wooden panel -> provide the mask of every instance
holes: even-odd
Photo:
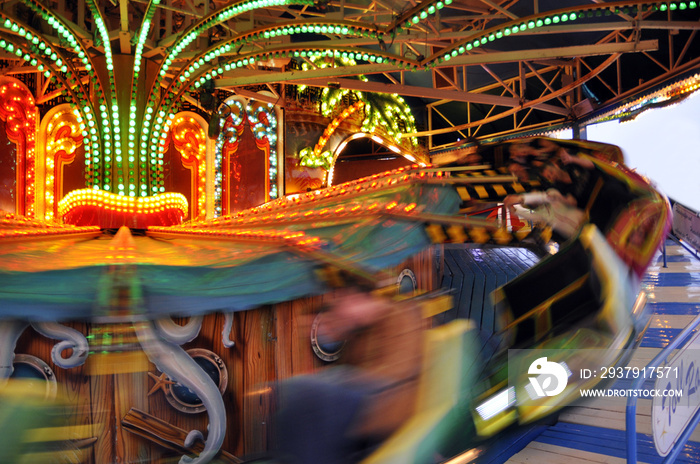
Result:
[[[275,379],[275,348],[273,343],[273,333],[274,329],[273,312],[272,308],[260,308],[253,311],[247,311],[236,314],[240,323],[237,327],[241,330],[242,346],[245,362],[242,368],[242,390],[243,394],[242,409],[242,429],[243,449],[246,454],[261,452],[267,450],[271,444],[269,424],[273,408],[269,387],[270,383]]]
[[[94,433],[97,438],[95,446],[95,463],[102,463],[111,462],[114,460],[115,452],[114,446],[115,442],[114,428],[112,426],[116,421],[113,398],[114,398],[114,383],[111,375],[97,375],[88,377],[90,381],[91,400],[92,402],[91,420],[93,425]]]
[[[242,325],[245,320],[242,313],[238,313],[234,315],[234,325],[231,334],[231,338],[235,341],[235,345],[232,350],[233,356],[229,369],[237,374],[230,381],[235,400],[227,412],[229,416],[235,414],[235,420],[229,434],[235,437],[235,443],[231,443],[233,455],[244,456],[246,452],[244,438],[244,427],[245,423],[243,419],[244,397],[244,371],[245,359],[244,347],[245,340],[244,336],[245,332]]]
[[[118,418],[115,422],[115,434],[116,462],[149,462],[150,444],[136,439],[133,435],[122,427],[122,419],[132,407],[142,409],[146,407],[147,401],[146,395],[147,377],[147,372],[133,372],[135,373],[114,374],[114,395],[115,413]]]
[[[204,317],[201,330],[197,338],[191,342],[183,346],[184,349],[201,348],[209,350],[219,356],[226,367],[228,375],[228,382],[223,397],[224,403],[226,408],[227,424],[226,432],[222,448],[240,455],[245,451],[237,448],[241,439],[242,424],[241,420],[243,395],[242,373],[244,341],[241,335],[239,318],[234,316],[234,326],[230,336],[235,345],[229,349],[223,345],[222,336],[224,325],[224,313],[209,314]],[[193,416],[199,419],[201,424],[199,430],[206,432],[207,416],[205,412]],[[180,416],[188,416],[177,412],[168,403],[167,407]],[[178,426],[189,431],[186,427]]]
[[[147,439],[155,442],[165,448],[173,450],[178,453],[183,454],[187,453],[191,449],[197,453],[201,453],[205,446],[202,442],[196,441],[191,448],[185,448],[184,444],[187,436],[187,432],[177,428],[146,413],[137,409],[131,409],[123,419],[124,426],[134,433]],[[223,450],[216,459],[216,463],[227,464],[237,464],[243,461]]]
[[[90,382],[84,366],[68,369],[57,368],[50,359],[50,351],[56,341],[45,338],[37,334],[33,341],[37,346],[42,345],[45,352],[43,359],[51,366],[56,375],[59,394],[63,394],[67,400],[68,407],[65,414],[69,424],[80,426],[92,425],[91,417],[92,405],[90,390]],[[90,464],[98,462],[94,459],[94,445],[87,448],[83,454],[84,458],[83,463]],[[88,325],[84,323],[73,323],[68,325],[84,334],[88,333]],[[92,427],[92,437],[97,437],[93,426]]]
[[[239,399],[242,392],[236,388],[236,382],[241,376],[240,370],[234,370],[234,361],[241,347],[241,342],[236,331],[232,330],[230,338],[234,341],[235,345],[229,349],[223,345],[222,334],[224,323],[224,315],[220,313],[205,317],[200,336],[192,343],[200,347],[210,349],[220,357],[227,369],[228,375],[228,383],[223,397],[227,415],[227,431],[222,448],[230,451],[234,450],[239,440],[240,430],[240,404]]]
[[[436,289],[439,281],[436,274],[437,270],[434,264],[435,252],[434,247],[430,247],[410,257],[398,266],[394,267],[393,271],[394,275],[398,276],[402,270],[408,268],[413,272],[416,278],[417,288],[424,291],[431,291]]]
[[[57,367],[51,359],[51,350],[57,341],[42,336],[29,327],[19,339],[15,350],[16,354],[30,354],[46,362],[55,374],[57,385],[57,394],[66,399],[65,417],[69,425],[83,426],[92,424],[91,386],[89,377],[87,377],[83,366],[67,370]],[[82,453],[84,464],[93,464],[97,462],[94,458],[94,450],[91,446]],[[87,325],[82,323],[65,324],[85,334],[87,333]],[[97,432],[93,427],[93,436],[97,436]]]
[[[275,335],[276,343],[275,347],[276,367],[276,379],[281,380],[294,376],[313,372],[323,365],[323,361],[316,357],[311,347],[310,340],[310,332],[314,316],[321,308],[321,297],[300,299],[275,305]]]
[[[194,348],[203,348],[211,351],[221,358],[227,368],[229,384],[224,395],[224,401],[227,408],[227,432],[222,447],[226,450],[230,445],[230,438],[232,421],[235,420],[235,411],[231,411],[230,407],[234,402],[231,384],[231,378],[236,375],[231,372],[231,355],[221,342],[221,328],[219,318],[223,321],[223,316],[212,314],[204,317],[199,336],[193,341],[182,346],[185,351]],[[168,402],[164,391],[160,389],[152,392],[148,397],[145,406],[138,406],[135,402],[134,407],[189,433],[193,429],[201,431],[207,437],[208,416],[206,412],[191,414],[184,413],[177,410]],[[151,391],[156,384],[154,377],[159,377],[162,373],[156,369],[154,364],[150,364],[149,369],[152,375],[147,381],[147,387],[146,392]],[[165,458],[179,455],[171,450],[165,450],[158,446],[157,453]],[[175,322],[185,324],[189,318],[177,318]]]
[[[271,427],[275,406],[273,389],[278,380],[301,374],[313,373],[326,364],[316,357],[310,345],[310,330],[313,319],[322,306],[323,296],[316,296],[235,313],[231,338],[236,344],[230,348],[224,347],[222,341],[224,314],[211,314],[204,317],[201,330],[196,339],[184,345],[182,349],[203,348],[211,351],[221,358],[228,371],[228,383],[223,397],[227,416],[227,429],[222,448],[234,456],[244,456],[268,450],[272,444]],[[89,365],[67,370],[56,367],[51,361],[51,350],[56,341],[47,339],[29,328],[20,338],[16,352],[32,354],[47,362],[55,372],[60,392],[71,401],[66,413],[73,425],[91,425],[92,435],[97,441],[86,449],[88,457],[82,461],[88,464],[115,462],[173,462],[181,450],[160,445],[123,427],[122,420],[134,408],[185,433],[197,428],[206,435],[208,420],[207,413],[186,414],[173,408],[167,400],[162,388],[154,388],[161,374],[151,362],[144,360],[116,373],[107,368],[99,369],[94,366],[113,354],[90,354]],[[433,253],[429,250],[408,260],[395,270],[396,276],[403,268],[410,268],[415,274],[419,288],[430,291],[437,280],[434,274]],[[78,323],[69,325],[86,335],[102,331],[105,326]],[[92,338],[92,349],[102,350]],[[180,324],[187,323],[187,317],[175,320]]]

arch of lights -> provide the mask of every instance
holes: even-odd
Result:
[[[177,114],[170,128],[170,136],[167,140],[171,141],[181,157],[182,165],[191,172],[191,203],[190,208],[192,220],[200,220],[206,217],[206,205],[207,161],[206,156],[208,141],[205,131],[205,123],[202,117],[192,112],[182,112]]]
[[[427,0],[407,10],[386,27],[341,20],[307,19],[280,23],[243,32],[187,59],[185,52],[197,37],[233,17],[258,9],[281,5],[314,5],[314,0],[239,0],[219,9],[195,22],[186,30],[163,44],[164,52],[149,92],[139,92],[146,84],[144,45],[154,25],[153,19],[161,0],[150,0],[146,5],[142,22],[136,34],[132,55],[125,61],[123,56],[113,56],[110,46],[103,47],[102,55],[90,49],[72,23],[65,20],[37,0],[21,0],[36,14],[36,27],[0,12],[0,47],[43,74],[60,92],[75,111],[86,156],[87,187],[120,196],[147,197],[164,192],[163,171],[163,152],[168,131],[181,107],[186,92],[224,73],[280,57],[311,58],[319,56],[350,59],[363,63],[388,63],[405,70],[428,69],[487,44],[522,32],[559,24],[583,23],[612,14],[693,9],[698,7],[697,1],[667,2],[616,1],[549,11],[506,21],[492,28],[478,31],[468,38],[454,43],[418,61],[387,52],[362,48],[285,45],[270,47],[264,42],[276,37],[312,33],[343,37],[389,38],[409,30],[450,4],[452,0]],[[96,38],[104,45],[111,41],[104,16],[95,0],[85,0],[94,22]],[[128,63],[131,71],[120,81],[114,73]],[[27,198],[34,199],[33,178],[27,178]],[[270,182],[270,198],[277,198],[277,183]],[[257,51],[237,51],[241,46],[260,45]],[[34,201],[29,201],[26,213],[34,215]],[[60,47],[50,35],[59,37]],[[270,176],[276,176],[276,169],[270,169]],[[33,153],[27,159],[31,164]]]
[[[363,132],[358,132],[344,139],[335,149],[332,156],[332,162],[330,170],[328,174],[327,185],[332,187],[335,164],[338,158],[346,147],[351,141],[363,138],[370,138],[376,143],[387,148],[391,151],[413,163],[417,164],[424,168],[429,163],[415,154],[402,149],[389,139],[375,134]]]
[[[43,204],[37,208],[39,213],[44,212],[44,219],[49,220],[54,219],[57,211],[57,199],[61,194],[62,167],[75,161],[77,150],[83,146],[83,139],[81,135],[76,112],[67,104],[62,104],[51,109],[44,118],[41,123],[39,134],[40,150],[38,150],[38,164],[42,165],[43,169],[44,187]]]
[[[29,90],[24,84],[11,78],[0,76],[0,118],[5,124],[5,130],[9,141],[16,145],[16,199],[17,211],[31,217],[35,214],[36,179],[35,139],[37,130],[38,112],[34,98]]]
[[[282,151],[280,147],[281,139],[279,133],[282,126],[281,110],[274,105],[257,100],[235,96],[229,98],[220,105],[219,111],[227,115],[219,121],[221,132],[217,139],[214,161],[214,216],[218,217],[224,214],[223,207],[223,196],[226,190],[224,184],[224,149],[226,145],[232,145],[237,143],[243,131],[244,125],[249,124],[256,140],[256,145],[267,152],[267,158],[266,201],[277,199],[282,191],[281,181],[283,177],[279,175],[281,163],[280,159]]]

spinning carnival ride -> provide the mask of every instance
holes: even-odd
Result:
[[[264,387],[294,374],[311,372],[332,361],[315,357],[308,341],[308,317],[318,312],[323,295],[348,276],[381,287],[405,288],[400,270],[410,266],[421,290],[436,290],[442,249],[449,245],[475,248],[524,247],[544,256],[538,264],[495,291],[492,313],[493,328],[482,327],[483,321],[450,316],[446,295],[425,294],[421,302],[433,328],[426,332],[426,351],[416,415],[368,458],[367,462],[430,462],[435,453],[450,457],[515,423],[527,423],[550,414],[574,400],[579,387],[595,384],[574,374],[591,362],[580,348],[594,348],[607,354],[606,365],[614,365],[633,340],[644,301],[635,301],[638,281],[669,228],[670,212],[666,200],[642,179],[624,167],[615,148],[589,142],[526,139],[481,147],[477,164],[401,168],[316,191],[286,197],[231,215],[179,225],[113,230],[38,221],[13,214],[3,215],[0,246],[2,279],[0,283],[2,377],[5,381],[18,371],[18,347],[40,361],[50,356],[48,383],[60,388],[69,430],[81,430],[80,447],[68,448],[74,459],[101,462],[145,456],[154,462],[177,451],[199,461],[237,462],[235,456],[263,451],[270,445],[268,425],[273,411]],[[500,205],[494,218],[483,213],[512,195],[544,190],[543,180],[534,173],[544,163],[570,163],[574,157],[606,183],[622,187],[629,196],[614,210],[603,185],[588,197],[585,217],[596,217],[596,208],[606,208],[610,222],[602,231],[584,219],[572,237],[559,237],[558,251],[547,252],[558,219],[549,217],[527,224],[514,220]],[[566,392],[536,400],[526,394],[527,372],[509,383],[506,373],[508,348],[555,349],[572,373]],[[525,145],[535,154],[520,161],[529,174],[519,178],[509,172],[513,149]],[[60,340],[52,349],[46,339]]]
[[[334,361],[334,352],[313,338],[314,321],[326,295],[349,278],[419,300],[430,328],[420,342],[425,352],[415,416],[373,453],[366,462],[432,462],[434,455],[453,456],[512,425],[532,422],[572,402],[577,388],[592,383],[573,374],[590,362],[577,348],[595,348],[613,366],[633,341],[644,304],[636,296],[638,282],[669,228],[670,212],[665,198],[627,167],[618,148],[600,144],[537,138],[476,145],[476,141],[565,125],[594,118],[592,88],[602,97],[616,80],[618,91],[603,101],[601,118],[632,117],[646,106],[678,100],[697,89],[697,2],[603,2],[566,8],[522,1],[506,7],[468,0],[424,1],[395,15],[407,2],[315,2],[308,0],[245,0],[234,2],[40,2],[3,3],[0,21],[0,52],[6,73],[0,81],[0,244],[0,462],[136,462],[233,462],[272,447],[270,385],[295,375],[316,372]],[[506,378],[509,348],[554,349],[572,373],[567,391],[536,401],[523,388],[528,378]],[[528,263],[506,279],[485,279],[470,300],[445,270],[464,249],[487,257],[492,250],[519,250]],[[406,99],[392,94],[396,87],[407,97],[432,99],[428,132],[419,132]],[[343,149],[362,141],[386,149],[353,164]],[[659,90],[653,69],[662,61],[655,53],[675,48],[662,80],[675,79],[672,88]],[[455,149],[452,162],[430,165],[436,146]],[[631,77],[619,72],[623,58],[634,59],[640,74]],[[15,386],[21,377],[41,386],[39,392]],[[659,32],[668,30],[669,47],[659,46]],[[548,186],[546,168],[561,176]],[[428,139],[432,158],[415,136]],[[576,200],[565,205],[553,191]],[[497,77],[500,68],[518,77]],[[416,85],[427,75],[431,88]]]

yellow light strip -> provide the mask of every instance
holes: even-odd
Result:
[[[131,214],[151,214],[158,213],[173,209],[179,209],[185,217],[188,212],[188,203],[185,197],[178,193],[164,193],[148,197],[132,197],[114,194],[101,190],[87,189],[73,190],[58,203],[58,215],[63,217],[76,207],[83,206],[95,206],[102,209]]]

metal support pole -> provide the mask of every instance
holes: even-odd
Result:
[[[666,245],[666,240],[664,239],[662,247],[663,261],[663,268],[668,268],[667,264]]]

